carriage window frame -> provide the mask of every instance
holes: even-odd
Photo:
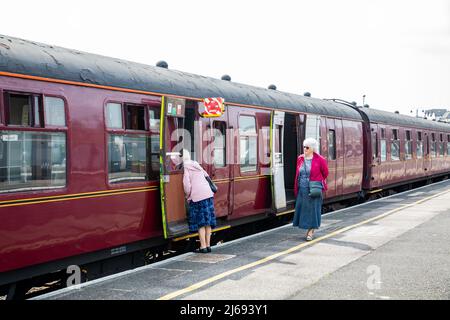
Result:
[[[447,137],[447,156],[450,156],[450,134],[448,134]]]
[[[372,132],[372,139],[371,143],[372,153],[372,161],[375,162],[378,157],[378,133],[376,132]]]
[[[160,152],[159,148],[160,138],[160,131],[159,122],[161,113],[160,104],[152,103],[137,103],[125,101],[109,100],[104,103],[104,117],[106,152],[106,165],[107,169],[106,180],[109,186],[118,186],[121,184],[138,184],[159,181],[159,160]],[[136,144],[140,142],[132,140],[138,138],[144,138],[144,141],[140,140],[145,144],[145,161],[139,158],[135,161],[129,159],[134,155],[129,155],[126,143]],[[121,113],[121,127],[108,127],[108,105],[115,104],[120,105]],[[137,129],[130,124],[127,113],[127,108],[143,108],[143,119]],[[119,162],[119,171],[113,172],[116,165],[112,164],[112,157],[110,144],[119,143],[122,139],[122,145],[126,142],[119,154],[121,159]],[[120,172],[127,173],[131,173],[129,176],[119,177]],[[137,153],[142,155],[142,151],[138,146]],[[142,172],[146,175],[141,176]],[[130,166],[128,162],[132,162]]]
[[[431,133],[431,142],[429,144],[429,153],[434,159],[437,155],[436,142],[436,135],[435,133]]]
[[[421,131],[417,131],[416,136],[417,134],[416,145],[416,158],[418,159],[422,159],[423,157],[424,152],[423,145],[423,134]]]
[[[43,123],[45,127],[60,128],[65,128],[67,125],[67,118],[66,103],[64,99],[60,97],[51,95],[44,95],[42,101],[43,101],[42,114],[41,118],[44,118]],[[64,123],[62,124],[58,124],[52,123],[49,119],[51,118],[46,116],[49,115],[49,114],[51,110],[47,108],[47,105],[50,109],[50,104],[47,104],[48,99],[52,99],[59,100],[62,102],[62,110],[64,114],[63,114],[62,118]],[[56,113],[55,112],[56,109],[51,112]]]
[[[405,159],[408,160],[412,159],[412,152],[413,154],[412,147],[412,135],[411,130],[405,130],[405,141],[404,145],[405,149]]]
[[[390,148],[391,146],[390,153],[391,157],[391,161],[399,161],[400,159],[400,146],[399,133],[399,129],[392,129],[391,143]],[[399,153],[394,154],[392,150],[395,150]]]
[[[385,128],[380,128],[380,162],[386,162],[387,160],[387,145],[386,132]]]
[[[105,126],[107,130],[119,130],[124,128],[123,109],[122,104],[118,102],[107,102],[105,108]],[[115,127],[110,119],[112,114],[112,113],[108,112],[110,111],[110,106],[117,106],[119,107],[120,123],[120,127],[119,124],[119,120],[117,125]]]
[[[145,131],[149,131],[149,122],[148,118],[149,118],[148,106],[144,104],[128,103],[124,102],[122,106],[123,110],[123,119],[125,126],[125,130],[132,131],[138,131],[142,132]],[[131,113],[137,113],[138,123],[132,123],[132,116],[135,115]],[[143,110],[143,119],[141,119],[141,113]],[[133,126],[137,125],[137,127]]]
[[[329,129],[327,134],[328,146],[328,160],[336,160],[336,133],[334,129]]]
[[[46,190],[60,190],[66,188],[69,182],[68,175],[69,167],[68,122],[67,101],[65,97],[59,95],[13,90],[0,90],[0,112],[3,116],[0,122],[0,139],[2,143],[10,143],[20,141],[22,148],[30,148],[28,152],[22,153],[22,157],[29,156],[20,160],[21,166],[15,166],[16,172],[20,167],[20,179],[11,179],[11,170],[9,164],[5,169],[5,181],[24,180],[12,185],[8,188],[0,188],[0,194]],[[27,97],[30,104],[27,123],[15,124],[10,122],[10,105],[12,96],[18,96]],[[53,124],[44,116],[47,108],[47,98],[58,99],[61,103],[63,124]],[[7,145],[8,153],[13,149]],[[35,141],[41,141],[38,148]],[[12,163],[8,154],[7,162]],[[41,182],[33,184],[35,180]],[[27,168],[23,166],[28,162]],[[45,150],[41,145],[46,145]],[[22,136],[24,140],[18,140]],[[54,159],[59,159],[56,163]]]
[[[250,173],[258,171],[258,143],[257,130],[258,126],[256,117],[254,115],[240,114],[238,119],[239,129],[239,167],[241,173]],[[241,128],[241,120],[244,118],[252,118],[253,120],[254,127],[251,128],[251,130],[245,131]],[[242,162],[242,152],[245,150],[242,150],[242,141],[247,141],[246,146],[248,146],[247,150],[249,154],[248,158],[249,162],[248,164]],[[250,164],[250,147],[251,141],[255,145],[254,150],[254,155],[256,162],[255,164]]]
[[[214,120],[213,122],[212,129],[213,131],[212,136],[214,137],[213,146],[213,164],[215,168],[223,168],[227,166],[227,151],[226,126],[226,122],[224,121],[220,121]],[[216,132],[217,129],[220,133],[223,144],[222,146],[218,146],[216,141],[217,139],[217,135],[216,137],[217,130]],[[216,155],[216,150],[221,150],[222,152],[221,162],[217,162]]]
[[[443,134],[441,133],[439,133],[439,137],[438,148],[438,154],[436,154],[440,157],[444,157],[444,143]]]
[[[44,113],[43,100],[44,96],[40,94],[28,92],[10,90],[6,90],[2,92],[2,105],[4,112],[4,122],[2,122],[5,126],[19,128],[40,128],[44,127]],[[28,115],[28,124],[17,124],[11,123],[10,114],[11,116],[11,96],[18,96],[27,97],[30,105]]]

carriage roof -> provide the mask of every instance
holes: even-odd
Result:
[[[361,117],[358,112],[349,107],[329,101],[273,90],[177,71],[84,52],[0,35],[0,71],[29,75],[48,78],[106,86],[172,95],[196,98],[214,97],[222,96],[227,104],[237,104],[250,105],[330,116],[361,120]]]
[[[406,115],[398,114],[371,108],[360,108],[360,110],[366,114],[370,122],[401,126],[406,127],[413,127],[432,130],[450,132],[450,124],[422,119],[423,118],[417,118]]]

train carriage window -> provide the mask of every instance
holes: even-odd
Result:
[[[107,103],[105,112],[107,129],[115,131],[108,134],[108,177],[109,183],[134,182],[153,180],[157,180],[159,176],[159,131],[160,111],[158,107],[153,107],[128,103]],[[125,121],[122,120],[122,115],[125,115]],[[134,132],[138,130],[142,132]]]
[[[400,142],[398,138],[398,129],[394,129],[392,130],[391,149],[391,159],[392,161],[396,161],[400,160]]]
[[[381,162],[385,162],[387,159],[386,141],[385,139],[381,139],[380,142],[380,158]]]
[[[387,159],[387,144],[385,134],[385,129],[383,128],[381,128],[381,132],[380,147],[380,160],[381,162],[385,162]]]
[[[132,135],[110,135],[108,143],[109,159],[109,179],[110,183],[114,183],[126,181],[143,181],[148,180],[146,164],[147,164],[147,157],[146,153],[148,144],[148,136]]]
[[[439,156],[442,157],[444,156],[444,142],[443,135],[441,132],[439,142]]]
[[[410,130],[406,130],[406,134],[405,149],[405,158],[408,159],[412,159],[412,147],[411,132]]]
[[[159,179],[160,167],[160,162],[159,158],[160,152],[160,109],[157,107],[149,107],[148,110],[149,120],[150,136],[150,140],[147,144],[148,156],[147,161],[150,163],[148,172],[147,172],[149,180],[155,180]]]
[[[187,131],[190,137],[190,133],[188,130],[184,130],[185,126],[185,119],[181,117],[167,117],[165,125],[166,129],[166,139],[165,150],[166,154],[165,161],[165,166],[168,172],[172,173],[173,172],[182,171],[182,166],[179,156],[181,150],[185,147],[188,151],[192,149],[191,138],[187,136],[186,137]],[[191,152],[191,159],[195,159],[193,154]]]
[[[378,155],[378,136],[376,132],[373,132],[372,135],[372,160],[373,160],[377,159]]]
[[[125,125],[125,129],[136,130],[142,130],[140,131],[146,130],[145,119],[145,106],[137,105],[126,104],[124,105],[125,113],[125,118],[126,122]]]
[[[33,116],[34,126],[36,127],[40,127],[41,125],[41,120],[40,118],[42,117],[41,104],[41,98],[38,96],[33,96]]]
[[[26,131],[0,131],[0,192],[9,192],[39,189],[45,189],[65,186],[66,180],[66,133]]]
[[[213,135],[214,139],[213,143],[214,151],[213,155],[214,167],[226,167],[226,127],[225,122],[221,121],[214,121],[213,126]]]
[[[42,112],[41,107],[41,96],[30,94],[25,94],[5,93],[4,97],[7,120],[7,125],[21,126],[28,127],[41,127],[41,116]]]
[[[431,133],[431,138],[430,149],[431,157],[436,157],[436,140],[435,133]]]
[[[416,152],[416,155],[418,159],[421,159],[423,156],[423,147],[422,132],[417,132]]]
[[[45,124],[51,126],[66,126],[65,117],[65,113],[64,102],[61,98],[51,97],[46,96],[44,100],[45,114]]]
[[[12,192],[58,188],[66,186],[66,132],[55,132],[46,128],[53,126],[65,126],[65,104],[61,98],[51,97],[46,97],[43,104],[42,95],[30,93],[16,93],[4,92],[4,104],[6,116],[6,125],[13,127],[0,131],[0,192]],[[46,108],[47,118],[43,119],[42,107]],[[19,127],[34,127],[24,131]]]
[[[10,125],[31,126],[31,101],[30,96],[11,94],[9,97],[9,107],[7,112],[8,116],[8,124]]]
[[[447,156],[450,156],[450,135],[447,135]]]
[[[276,160],[279,160],[279,163],[282,163],[282,151],[281,153],[282,148],[282,144],[283,134],[282,135],[283,130],[283,126],[278,124],[275,124],[274,133],[274,153],[278,154],[274,157],[279,159]],[[269,139],[269,145],[270,143],[270,137]],[[280,158],[277,157],[280,156]]]
[[[336,160],[336,141],[335,130],[329,130],[328,133],[328,159],[331,160]]]
[[[149,127],[151,131],[155,131],[159,132],[160,128],[160,121],[159,110],[152,108],[150,108],[149,111]]]
[[[117,128],[121,128],[123,127],[122,120],[122,108],[121,104],[117,103],[108,103],[106,107],[106,124],[107,128],[111,128],[112,129]]]
[[[239,117],[240,153],[240,164],[241,172],[256,171],[257,169],[257,142],[256,125],[256,121],[255,117],[249,116],[241,116]]]

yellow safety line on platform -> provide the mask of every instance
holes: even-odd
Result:
[[[308,242],[304,242],[296,246],[251,263],[228,271],[194,284],[188,287],[163,296],[156,300],[169,300],[179,296],[193,291],[238,272],[257,266],[293,252],[305,247],[310,246],[315,243],[319,242],[357,227],[383,218],[393,213],[429,200],[444,194],[450,192],[450,189],[447,190],[420,200],[411,204],[408,204],[398,208],[394,209],[383,214],[335,231],[331,233],[312,240]]]

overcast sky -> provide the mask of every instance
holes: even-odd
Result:
[[[220,1],[172,0],[150,1],[124,0],[30,1],[2,1],[0,12],[0,34],[12,36],[153,65],[160,60],[168,61],[169,68],[217,78],[229,73],[233,81],[263,87],[275,84],[278,90],[302,94],[307,91],[317,98],[340,98],[362,104],[362,95],[366,95],[366,103],[375,108],[408,114],[412,108],[450,108],[450,0],[354,0],[266,1],[234,0]]]

